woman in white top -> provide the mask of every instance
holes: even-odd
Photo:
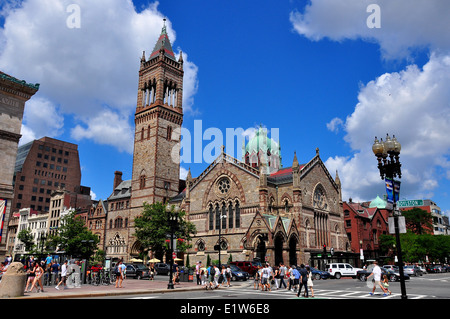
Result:
[[[307,276],[308,280],[307,278],[307,288],[311,291],[312,297],[314,297],[313,284],[312,277],[313,275],[310,269],[310,267],[306,267],[308,275]]]

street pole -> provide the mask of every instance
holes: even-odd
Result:
[[[399,225],[398,218],[398,214],[396,210],[396,202],[395,197],[394,195],[393,208],[394,222],[396,239],[397,253],[399,265],[400,280],[401,294],[401,298],[403,299],[407,299],[406,289],[405,282],[404,273],[403,262],[401,246],[400,238]]]
[[[171,243],[170,260],[170,276],[168,285],[168,289],[174,289],[173,280],[173,246],[174,232],[172,224],[173,222],[172,220],[170,225],[171,229]]]

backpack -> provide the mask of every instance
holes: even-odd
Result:
[[[210,276],[214,276],[215,274],[215,268],[214,267],[210,267]]]
[[[120,273],[118,266],[119,265],[116,265],[113,271],[113,272],[115,275],[119,275]]]

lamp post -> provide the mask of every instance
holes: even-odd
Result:
[[[173,243],[174,239],[174,234],[178,226],[178,217],[179,217],[178,213],[179,209],[178,206],[174,206],[173,211],[168,207],[167,206],[167,210],[168,216],[167,216],[170,229],[171,242],[170,245],[170,276],[168,285],[168,289],[174,289],[173,280],[173,268],[174,260],[173,256],[174,252],[174,247]]]
[[[384,180],[387,178],[391,179],[394,185],[394,178],[396,177],[401,178],[401,164],[399,160],[399,156],[401,148],[401,144],[397,140],[394,134],[392,140],[387,133],[385,142],[384,140],[379,141],[376,136],[372,148],[373,152],[377,158],[378,162],[378,168],[380,172],[381,179]],[[401,294],[401,299],[407,299],[406,288],[405,284],[403,263],[400,239],[399,226],[398,218],[401,212],[396,210],[396,204],[395,187],[393,184],[393,205],[392,212],[394,219],[397,253],[398,257],[400,278]]]
[[[222,219],[226,218],[228,216],[226,215],[222,215],[220,212],[219,225],[219,242],[218,246],[219,258],[218,257],[219,264],[218,266],[220,270],[221,264],[221,231],[223,224]]]

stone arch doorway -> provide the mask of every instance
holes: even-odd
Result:
[[[296,237],[294,236],[292,236],[289,241],[289,265],[297,265],[297,245],[298,241]]]
[[[274,244],[275,250],[275,265],[278,265],[283,262],[283,248],[284,240],[282,236],[283,235],[277,235],[275,238]]]
[[[257,239],[256,244],[256,258],[260,258],[258,259],[262,262],[266,261],[265,260],[267,248],[266,247],[266,243],[263,237],[261,236],[260,235]]]

